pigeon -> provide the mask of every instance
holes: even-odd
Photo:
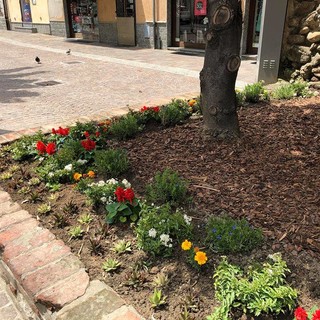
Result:
[[[71,54],[71,49],[70,49],[66,51],[66,54],[69,55]]]
[[[40,61],[40,58],[37,56],[36,56],[35,60],[38,64],[42,63]]]

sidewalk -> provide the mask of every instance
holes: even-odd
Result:
[[[1,50],[0,69],[0,143],[10,141],[26,133],[34,132],[40,128],[45,131],[60,125],[69,125],[78,121],[87,121],[91,119],[99,119],[128,111],[128,107],[133,108],[140,108],[144,105],[153,105],[164,104],[177,97],[190,98],[199,94],[200,90],[199,73],[203,65],[203,56],[182,55],[168,50],[160,50],[133,48],[118,48],[89,43],[73,41],[67,41],[63,38],[40,34],[23,33],[8,31],[0,31],[0,46],[6,50]],[[241,87],[246,83],[254,81],[256,65],[250,60],[244,60],[240,69],[237,85]],[[34,60],[37,55],[41,58],[41,64],[37,64]],[[71,55],[66,54],[67,49],[71,49]]]

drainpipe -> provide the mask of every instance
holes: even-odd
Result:
[[[152,0],[152,4],[153,18],[153,37],[154,49],[157,49],[157,40],[156,23],[156,0]]]

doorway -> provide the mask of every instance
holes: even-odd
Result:
[[[30,0],[20,0],[20,4],[22,20],[22,25],[25,26],[30,26],[30,25],[32,22],[32,18],[30,4]]]
[[[186,48],[205,49],[204,34],[206,30],[208,22],[207,13],[207,0],[172,0],[172,6],[171,4],[172,11],[171,15],[172,19],[172,46],[182,47]]]
[[[116,4],[117,26],[118,45],[134,46],[136,45],[135,24],[135,0],[116,0]]]
[[[246,50],[248,54],[257,54],[259,43],[260,37],[261,21],[263,5],[263,0],[252,0],[250,1],[249,10],[249,21],[248,25],[247,44],[247,50]]]

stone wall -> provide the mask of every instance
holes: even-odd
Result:
[[[285,72],[289,70],[296,70],[291,75],[292,78],[302,78],[308,81],[320,82],[320,0],[289,0],[283,40],[282,59],[281,57],[283,67]]]

